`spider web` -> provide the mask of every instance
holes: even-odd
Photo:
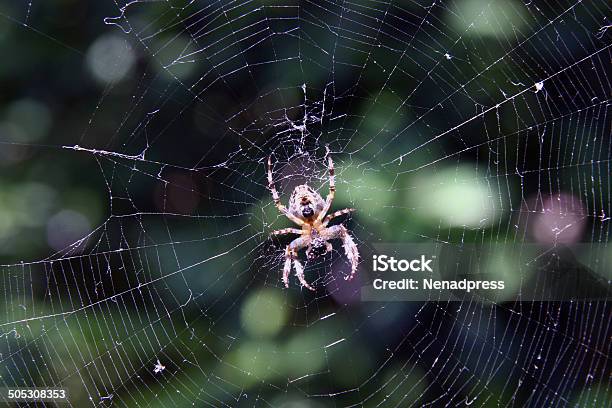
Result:
[[[528,243],[530,228],[542,214],[553,213],[565,221],[551,233],[557,238],[568,229],[580,229],[581,241],[603,249],[597,260],[609,255],[611,126],[610,115],[610,5],[599,1],[325,1],[140,1],[118,2],[98,21],[132,48],[140,60],[127,83],[110,81],[104,88],[83,129],[48,147],[58,162],[85,159],[96,168],[95,190],[104,191],[106,219],[83,238],[42,260],[15,260],[2,266],[1,376],[3,385],[69,389],[69,406],[349,406],[556,406],[606,406],[610,404],[610,304],[604,301],[566,302],[360,302],[360,287],[368,283],[367,264],[378,242],[483,243]],[[286,239],[270,240],[270,231],[293,225],[276,211],[267,188],[266,161],[272,155],[276,185],[285,204],[294,186],[305,182],[327,193],[326,146],[336,165],[337,197],[331,210],[352,207],[359,211],[343,221],[355,238],[363,259],[358,280],[344,281],[350,267],[338,244],[331,255],[307,265],[306,278],[318,289],[314,294],[300,289],[294,276],[287,290],[280,281]],[[437,207],[429,214],[425,198],[453,178],[485,192],[476,218],[461,217],[463,208]],[[35,1],[2,14],[4,21],[39,35],[37,9],[43,6]]]

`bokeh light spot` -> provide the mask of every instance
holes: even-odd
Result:
[[[253,337],[271,337],[277,334],[281,330],[287,319],[287,310],[284,302],[284,298],[276,291],[271,289],[262,289],[251,294],[245,301],[242,307],[241,314],[241,320],[243,328]]]
[[[37,141],[45,137],[51,125],[52,117],[48,107],[44,104],[38,101],[31,99],[21,99],[11,104],[7,110],[6,115],[7,121],[18,126],[23,131],[13,134],[12,140],[18,142],[32,142]]]
[[[5,142],[0,149],[0,166],[6,167],[20,162],[27,157],[27,146],[21,144],[22,141],[26,140],[25,132],[18,126],[10,122],[0,122],[0,141]]]
[[[491,192],[485,180],[478,176],[474,169],[467,166],[456,168],[450,168],[434,173],[429,173],[418,177],[415,181],[415,189],[409,189],[408,200],[419,216],[436,224],[441,222],[449,226],[460,227],[482,227],[493,223],[501,215]]]
[[[114,34],[100,36],[91,46],[87,52],[87,65],[95,79],[102,83],[116,82],[124,78],[131,70],[136,60],[135,52],[126,40]]]
[[[89,221],[84,215],[79,212],[71,210],[62,210],[53,216],[47,223],[47,239],[50,247],[58,251],[63,249],[76,242],[87,235],[91,230],[91,226]]]
[[[495,37],[500,38],[512,36],[517,30],[521,30],[526,24],[526,19],[524,5],[514,0],[463,0],[458,5],[456,12],[447,14],[451,24],[458,31],[468,36],[477,37]]]
[[[221,375],[225,378],[231,378],[241,386],[247,388],[263,380],[268,380],[278,375],[278,370],[281,363],[278,353],[274,344],[263,341],[249,341],[239,345],[236,349],[224,356],[229,364],[223,364],[221,371]]]
[[[536,212],[534,220],[530,224],[530,230],[532,235],[537,242],[546,244],[555,243],[562,243],[566,244],[579,242],[585,229],[587,220],[582,206],[579,200],[571,195],[562,193],[557,196],[546,198],[542,203],[540,210]]]
[[[289,358],[285,359],[285,370],[290,377],[297,378],[312,372],[316,372],[322,369],[325,363],[325,351],[321,346],[321,337],[319,331],[310,331],[306,332],[301,332],[290,339],[285,347],[285,350]]]

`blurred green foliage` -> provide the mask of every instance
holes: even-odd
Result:
[[[602,49],[603,44],[581,37],[600,28],[602,6],[567,3],[536,8],[519,1],[463,0],[446,4],[358,2],[349,3],[164,1],[123,3],[36,0],[22,4],[6,2],[0,5],[0,88],[0,254],[4,301],[0,306],[0,377],[3,385],[55,385],[69,389],[72,406],[163,406],[413,406],[428,403],[475,401],[483,407],[527,403],[530,394],[514,383],[518,376],[555,401],[574,401],[572,406],[605,406],[611,395],[601,372],[576,391],[578,372],[560,356],[548,356],[565,364],[562,372],[533,373],[531,359],[502,331],[511,327],[543,342],[527,346],[554,349],[543,313],[509,313],[505,305],[364,305],[343,301],[344,290],[358,296],[358,289],[332,289],[329,274],[348,268],[339,254],[308,271],[318,282],[317,294],[283,289],[279,281],[284,243],[265,238],[271,230],[291,225],[272,205],[265,175],[265,160],[273,153],[276,181],[285,203],[294,185],[305,181],[326,192],[327,175],[322,154],[329,143],[336,166],[338,194],[333,208],[355,207],[358,211],[346,221],[365,256],[376,242],[521,242],[528,233],[523,218],[528,197],[581,187],[590,214],[601,215],[610,203],[608,154],[596,128],[571,124],[544,137],[543,123],[585,107],[551,103],[567,96],[546,82],[547,101],[532,91],[508,100],[509,96],[570,65],[564,56]],[[519,285],[511,267],[513,254],[499,253],[489,271]],[[49,223],[59,214],[77,214],[90,228],[75,228],[70,219]],[[573,17],[551,25],[571,5]],[[585,147],[579,154],[563,148],[571,142]],[[592,240],[604,241],[603,231]]]

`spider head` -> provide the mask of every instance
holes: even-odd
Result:
[[[299,218],[305,220],[311,219],[317,216],[324,208],[324,201],[322,197],[308,185],[304,184],[296,187],[293,192],[290,199],[289,208],[290,212]]]

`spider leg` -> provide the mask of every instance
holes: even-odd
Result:
[[[316,290],[306,282],[304,275],[304,269],[302,265],[296,256],[293,261],[295,269],[296,269],[296,275],[302,286],[306,287],[307,288],[312,291]]]
[[[289,249],[289,246],[287,246],[285,257],[285,261],[283,271],[282,281],[287,289],[289,286],[289,275],[291,270],[292,256],[292,255]]]
[[[292,262],[296,271],[296,275],[302,286],[303,286],[313,291],[316,290],[306,282],[304,275],[304,269],[298,258],[298,251],[308,245],[310,240],[308,237],[301,237],[294,240],[286,247],[285,260],[283,271],[283,276],[282,280],[287,288],[289,287],[289,276],[291,269]]]
[[[323,209],[317,218],[317,221],[321,221],[325,215],[330,209],[335,196],[336,187],[335,186],[335,178],[334,167],[332,159],[329,153],[329,149],[330,148],[326,147],[328,160],[329,182],[329,193],[326,199],[325,205]]]
[[[295,228],[285,228],[283,229],[272,231],[270,235],[274,236],[290,234],[301,234],[302,232],[302,230]]]
[[[357,272],[359,258],[359,254],[357,246],[344,225],[335,225],[326,229],[323,234],[326,240],[337,239],[341,239],[343,243],[343,247],[346,255],[351,264],[351,273],[344,280],[352,280]]]
[[[285,206],[281,203],[279,195],[275,187],[272,175],[272,171],[271,156],[268,156],[268,186],[272,193],[274,203],[278,210],[288,218],[295,223],[300,226],[304,225],[304,221],[295,216],[289,212]]]
[[[353,212],[357,210],[353,208],[344,208],[346,209],[339,210],[325,217],[323,221],[322,225],[325,226],[333,219],[339,216]]]

